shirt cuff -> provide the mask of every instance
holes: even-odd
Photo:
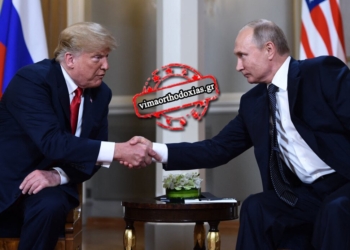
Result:
[[[102,141],[101,144],[99,154],[97,160],[97,165],[101,165],[103,167],[109,168],[110,165],[113,161],[114,151],[115,147],[115,143],[113,142],[108,142]]]
[[[159,162],[163,163],[167,163],[168,159],[168,149],[166,145],[166,144],[161,143],[157,143],[153,142],[153,147],[152,147],[155,152],[161,157],[161,161]],[[153,158],[151,159],[155,162],[157,161]]]
[[[62,169],[58,167],[53,167],[53,169],[57,171],[59,173],[60,177],[60,185],[63,185],[68,183],[69,182],[69,178],[67,174]]]

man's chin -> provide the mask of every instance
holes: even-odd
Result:
[[[247,78],[248,83],[251,84],[256,84],[256,80],[255,82],[254,79],[251,79]]]
[[[102,79],[95,82],[93,87],[98,87],[102,84],[102,80]]]
[[[102,79],[101,81],[97,81],[84,86],[84,88],[95,88],[99,87],[102,83]]]

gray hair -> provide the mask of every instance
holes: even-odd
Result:
[[[253,28],[254,34],[253,32],[253,37],[254,41],[259,49],[262,49],[265,44],[270,41],[276,46],[277,51],[279,55],[283,55],[291,53],[284,33],[281,28],[277,26],[274,22],[267,20],[263,19],[259,19],[251,22],[244,27],[248,27]]]
[[[108,30],[101,25],[97,23],[91,22],[81,22],[72,25],[63,30],[60,34],[58,44],[54,52],[54,55],[57,61],[62,62],[65,54],[65,53],[69,52],[71,53],[90,52],[107,49],[110,51],[116,49],[117,45],[116,40]]]

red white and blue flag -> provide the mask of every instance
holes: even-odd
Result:
[[[311,58],[323,55],[332,55],[337,57],[346,63],[345,41],[344,37],[341,13],[339,4],[339,0],[302,0],[302,13],[301,36],[300,59]]]
[[[31,63],[39,61],[48,57],[47,47],[40,0],[3,0],[0,16],[0,99],[11,79],[19,68]]]

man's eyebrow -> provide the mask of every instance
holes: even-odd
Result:
[[[108,56],[109,54],[110,53],[96,52],[91,55],[93,56]]]

